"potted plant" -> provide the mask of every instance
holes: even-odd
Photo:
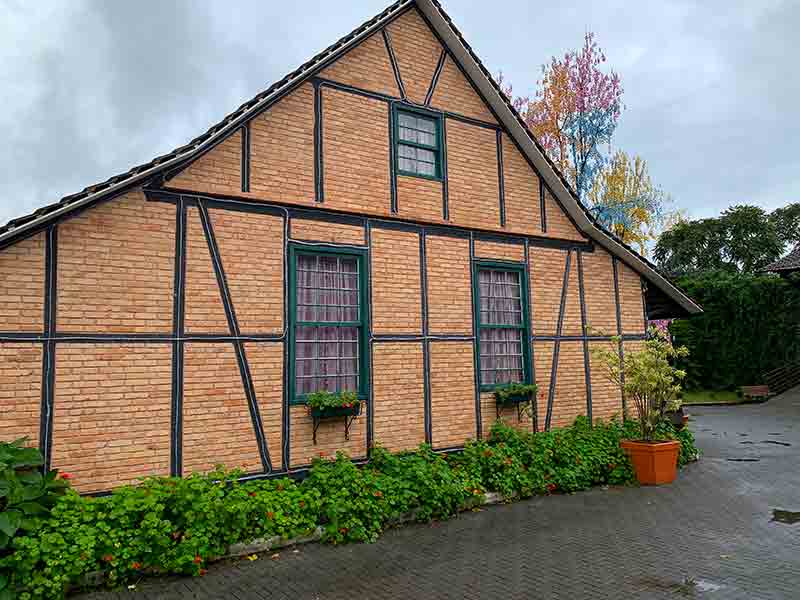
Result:
[[[311,416],[317,418],[340,417],[356,416],[360,414],[362,402],[357,397],[356,393],[352,391],[332,392],[322,390],[308,395],[307,400],[308,405]]]
[[[594,348],[593,353],[604,365],[611,380],[618,384],[624,374],[623,393],[626,399],[632,402],[640,430],[640,438],[635,440],[621,440],[620,445],[630,459],[638,480],[642,484],[653,485],[671,483],[677,477],[677,463],[681,444],[675,439],[666,439],[658,434],[659,427],[665,420],[666,413],[680,408],[680,382],[686,375],[684,371],[675,368],[671,363],[674,358],[688,356],[688,350],[684,347],[674,347],[667,336],[656,328],[651,328],[643,347],[637,350],[626,349],[622,358],[616,348],[620,338],[612,338],[615,348]]]

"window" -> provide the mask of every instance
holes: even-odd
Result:
[[[293,249],[291,256],[292,275],[290,300],[291,304],[291,376],[293,387],[293,400],[302,401],[307,394],[322,390],[334,392],[355,391],[363,398],[366,388],[366,325],[363,253],[343,254],[328,252],[311,252]]]
[[[480,264],[476,266],[477,278],[477,292],[479,364],[481,389],[488,389],[508,383],[528,381],[529,331],[527,309],[527,288],[524,270],[516,267],[484,265]]]
[[[417,176],[437,179],[441,178],[441,130],[439,118],[410,111],[396,110],[397,169],[400,174]]]

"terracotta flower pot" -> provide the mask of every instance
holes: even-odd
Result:
[[[619,445],[629,457],[639,483],[643,485],[659,485],[673,482],[677,475],[677,463],[680,450],[680,442],[674,441],[649,442],[628,440],[622,440]]]

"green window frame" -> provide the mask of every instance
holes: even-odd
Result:
[[[439,181],[442,180],[443,129],[442,124],[442,115],[437,113],[412,107],[394,105],[392,112],[395,146],[394,151],[396,172],[401,175],[417,177]]]
[[[288,332],[289,398],[290,404],[305,404],[309,393],[321,389],[332,391],[353,390],[362,401],[368,399],[369,369],[369,307],[367,283],[367,257],[366,250],[319,246],[312,249],[300,246],[289,245],[289,327]],[[357,289],[352,288],[352,282],[357,282]],[[356,385],[348,385],[354,380]]]
[[[491,391],[513,382],[531,383],[532,373],[530,341],[530,322],[528,274],[524,266],[494,261],[473,261],[473,296],[475,311],[474,318],[476,337],[476,363],[481,391]]]

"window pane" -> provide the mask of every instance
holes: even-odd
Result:
[[[479,317],[481,325],[505,325],[524,326],[523,321],[520,276],[519,272],[482,269],[479,272],[479,299],[480,313]]]
[[[481,383],[485,385],[520,382],[524,379],[522,338],[524,331],[520,329],[500,329],[482,328],[480,336],[480,357]]]
[[[400,141],[406,141],[436,147],[437,143],[437,131],[436,120],[408,113],[398,112],[399,137]]]
[[[400,144],[398,147],[399,167],[401,171],[436,176],[436,153],[430,150]]]
[[[297,326],[295,348],[295,383],[297,396],[323,390],[335,392],[350,390],[358,391],[359,345],[358,327],[325,326]]]
[[[325,255],[301,255],[297,256],[297,320],[303,322],[350,322],[359,320],[359,310],[358,305],[359,293],[358,260],[353,257],[341,257]]]

